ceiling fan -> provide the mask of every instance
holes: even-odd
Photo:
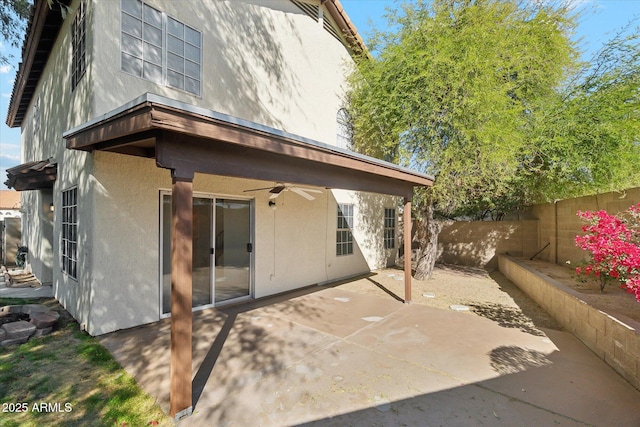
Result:
[[[265,190],[269,190],[270,194],[269,199],[274,199],[278,197],[282,192],[287,191],[291,191],[299,195],[308,200],[313,200],[316,198],[308,193],[322,193],[322,191],[314,189],[299,187],[293,185],[288,183],[277,183],[275,186],[269,187],[252,189],[244,190],[244,192],[260,191]]]

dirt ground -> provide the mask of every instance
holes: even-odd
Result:
[[[481,268],[465,267],[449,265],[436,265],[432,279],[423,281],[413,280],[412,293],[412,302],[438,308],[452,310],[451,305],[463,305],[468,307],[468,313],[480,315],[499,322],[502,326],[517,328],[530,333],[541,332],[536,328],[544,328],[562,330],[561,326],[537,304],[498,271],[488,272]],[[338,285],[341,289],[392,297],[402,301],[404,297],[404,272],[399,269],[389,268],[374,272],[368,277]]]
[[[615,317],[618,313],[640,323],[640,303],[636,301],[635,297],[624,290],[615,284],[611,284],[606,286],[602,294],[599,289],[599,280],[593,276],[577,275],[575,271],[575,267],[550,264],[545,262],[526,260],[522,262],[580,293],[583,300],[592,306]]]

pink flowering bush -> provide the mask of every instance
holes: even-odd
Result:
[[[606,284],[612,281],[620,282],[622,288],[635,295],[636,299],[640,303],[640,203],[631,207],[623,214],[619,216],[609,214],[603,210],[595,212],[588,211],[584,212],[578,211],[577,215],[588,223],[581,227],[584,235],[576,236],[576,245],[591,254],[591,259],[584,268],[577,267],[576,273],[593,274],[600,279],[600,290],[603,291]]]

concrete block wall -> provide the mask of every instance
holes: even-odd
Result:
[[[559,282],[508,256],[498,256],[499,271],[526,293],[559,322],[567,331],[571,332],[617,372],[635,387],[640,390],[640,324],[632,320],[620,315],[613,316],[596,309],[589,305],[580,294],[569,288]]]
[[[542,249],[547,243],[551,244],[537,258],[554,263],[563,264],[568,261],[575,265],[588,258],[588,254],[575,245],[575,237],[582,233],[581,228],[584,223],[577,215],[577,211],[593,211],[604,210],[611,214],[615,214],[625,211],[631,206],[640,202],[640,186],[620,192],[612,192],[558,201],[554,203],[550,203],[535,205],[527,212],[528,216],[538,219],[539,223],[538,234],[538,244]]]
[[[530,257],[538,251],[538,220],[525,220],[523,221],[500,221],[496,222],[480,221],[453,221],[446,223],[438,237],[438,252],[439,256],[437,262],[480,267],[484,267],[491,270],[498,269],[497,254],[509,254],[515,256]]]

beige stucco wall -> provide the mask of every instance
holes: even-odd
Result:
[[[382,250],[382,236],[384,207],[394,207],[392,197],[320,188],[315,200],[309,201],[291,192],[283,192],[276,200],[276,210],[269,207],[269,191],[244,192],[249,189],[267,187],[274,184],[270,182],[196,174],[194,181],[194,192],[229,197],[252,198],[254,205],[253,295],[257,298],[275,294],[304,286],[322,283],[367,272],[371,269],[382,267],[395,258],[395,250]],[[91,311],[82,320],[91,334],[96,335],[160,319],[160,190],[171,190],[170,171],[157,168],[153,160],[98,151],[95,156],[92,197],[96,218],[93,228],[96,238],[94,246],[86,249],[92,267],[85,280],[90,281]],[[354,255],[337,257],[335,251],[337,203],[354,203]]]
[[[100,55],[96,55],[92,70],[94,89],[97,96],[93,98],[94,115],[103,114],[147,92],[153,93],[265,125],[327,143],[336,144],[336,114],[341,106],[346,64],[351,63],[348,53],[342,44],[288,0],[259,0],[207,1],[193,0],[173,1],[147,0],[149,5],[202,32],[203,41],[202,62],[202,92],[200,97],[166,86],[159,85],[120,71],[120,12],[119,1],[94,1],[95,15],[95,45],[99,47]]]
[[[92,67],[88,68],[78,86],[72,92],[70,81],[71,41],[70,28],[75,16],[75,11],[64,22],[38,84],[22,125],[22,163],[50,158],[58,164],[57,180],[52,191],[46,190],[24,191],[21,195],[21,202],[25,214],[23,218],[23,243],[29,247],[29,260],[31,271],[44,283],[53,283],[55,295],[71,314],[79,318],[85,316],[88,310],[89,287],[81,274],[91,269],[84,250],[90,246],[92,207],[89,196],[91,192],[90,178],[92,169],[91,156],[84,153],[67,150],[62,136],[63,132],[89,120],[93,115],[91,109],[93,93],[91,89]],[[77,281],[61,272],[59,245],[61,222],[61,191],[78,186],[79,208],[79,262],[83,267]],[[87,63],[92,61],[92,32],[87,31]],[[89,7],[87,17],[88,29],[94,17]],[[70,4],[73,11],[78,9],[79,0],[75,0]],[[53,201],[55,208],[54,214],[49,211],[49,205]]]
[[[58,176],[52,193],[33,191],[23,193],[23,205],[35,212],[26,218],[28,234],[23,240],[35,251],[31,268],[42,281],[53,281],[55,296],[90,334],[99,334],[159,319],[160,315],[160,252],[159,191],[171,189],[170,171],[158,169],[153,160],[106,153],[84,153],[66,149],[62,134],[147,92],[217,111],[330,144],[336,143],[336,114],[342,104],[346,68],[351,61],[345,47],[289,1],[147,1],[150,5],[203,32],[203,84],[201,97],[143,80],[120,71],[120,1],[87,0],[87,70],[74,92],[70,86],[71,50],[70,29],[75,14],[66,18],[23,124],[23,162],[53,158],[58,164]],[[269,182],[196,175],[193,191],[211,194],[254,197],[254,297],[260,297],[353,275],[394,262],[396,252],[382,249],[383,208],[394,205],[393,198],[325,190],[310,202],[289,192],[278,197],[276,211],[268,207],[268,193],[243,193],[245,189],[274,185]],[[78,187],[78,279],[72,279],[60,270],[61,191]],[[354,236],[356,243],[353,255],[341,257],[334,255],[337,201],[357,203]],[[379,219],[378,241],[370,235]],[[36,110],[40,116],[38,129],[33,128]],[[56,209],[52,215],[47,209],[52,200]],[[76,11],[80,0],[74,0],[70,7]]]

